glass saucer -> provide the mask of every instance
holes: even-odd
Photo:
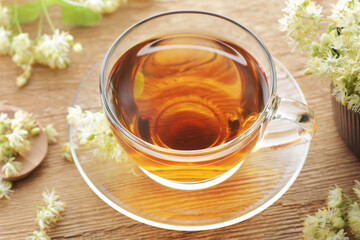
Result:
[[[92,149],[81,147],[74,148],[76,129],[69,124],[69,139],[75,164],[84,179],[89,186],[102,200],[121,213],[140,222],[165,229],[193,231],[219,228],[243,221],[259,213],[271,205],[285,193],[296,179],[302,168],[308,153],[310,142],[289,146],[273,151],[253,152],[248,155],[240,169],[226,181],[213,187],[201,190],[184,191],[166,187],[150,179],[131,161],[117,163],[95,157]],[[89,72],[80,85],[73,101],[73,106],[78,105],[84,110],[97,111],[101,109],[99,86],[100,61]],[[278,81],[278,96],[287,97],[306,103],[304,96],[297,83],[285,67],[275,59]],[[268,127],[273,130],[293,127],[292,123],[272,121]]]

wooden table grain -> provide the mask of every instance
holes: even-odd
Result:
[[[35,117],[43,124],[54,123],[60,134],[58,144],[50,146],[46,159],[33,173],[23,180],[15,182],[13,187],[14,193],[11,200],[0,199],[0,239],[23,239],[36,230],[34,205],[41,202],[41,192],[45,189],[55,188],[67,206],[62,218],[50,235],[54,239],[253,239],[257,240],[302,239],[303,221],[307,214],[312,214],[319,208],[324,206],[329,188],[337,184],[353,197],[351,189],[355,179],[360,180],[360,160],[349,151],[339,136],[334,123],[329,92],[324,83],[312,76],[304,76],[303,71],[306,59],[297,53],[292,53],[279,29],[278,20],[285,3],[279,0],[167,0],[130,0],[128,4],[109,15],[105,15],[100,23],[92,27],[82,27],[60,26],[60,10],[55,7],[50,10],[58,27],[71,32],[77,41],[83,43],[84,51],[80,54],[71,53],[71,63],[66,70],[53,70],[37,65],[28,85],[20,89],[15,86],[15,78],[21,71],[14,65],[8,56],[0,56],[0,100],[34,113]],[[164,11],[177,9],[190,9],[207,10],[226,15],[246,25],[260,37],[273,55],[285,65],[297,80],[308,102],[318,116],[318,129],[316,135],[312,141],[307,160],[298,178],[288,191],[274,204],[259,214],[245,221],[220,229],[196,232],[174,231],[161,229],[143,224],[119,213],[99,199],[83,180],[74,164],[64,160],[60,155],[62,143],[68,141],[66,118],[67,109],[71,104],[77,88],[84,77],[94,64],[101,59],[115,38],[130,25],[147,16]],[[35,33],[37,27],[35,23],[23,26],[25,30]],[[325,12],[329,12],[329,1],[318,1],[325,6]]]

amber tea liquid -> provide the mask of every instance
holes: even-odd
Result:
[[[195,150],[206,149],[220,145],[232,140],[248,129],[256,120],[268,98],[268,88],[266,76],[255,59],[245,49],[231,43],[210,37],[188,34],[180,34],[153,38],[139,43],[128,50],[121,56],[113,67],[108,80],[108,89],[111,93],[113,107],[119,120],[131,133],[145,141],[164,148],[179,150]],[[119,141],[141,167],[159,176],[167,179],[186,182],[199,181],[215,177],[233,167],[242,160],[242,156],[249,152],[256,143],[260,132],[255,130],[247,146],[228,156],[203,162],[179,161],[170,161],[149,156],[145,153],[133,150],[121,137],[121,133],[113,127],[119,137]]]

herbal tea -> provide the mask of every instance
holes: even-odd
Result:
[[[108,80],[108,88],[111,94],[113,107],[120,122],[133,134],[145,141],[164,148],[180,150],[196,150],[214,147],[232,140],[248,129],[256,120],[268,98],[268,89],[266,77],[256,60],[244,49],[229,42],[205,36],[181,34],[153,38],[142,42],[132,47],[121,56],[113,67]],[[241,156],[231,157],[221,162],[217,158],[213,162],[199,163],[180,163],[157,159],[153,162],[140,154],[132,157],[144,168],[160,172],[155,174],[160,176],[163,167],[177,166],[176,177],[162,176],[175,180],[179,178],[183,181],[194,181],[208,178],[213,176],[195,176],[187,170],[181,171],[181,166],[194,167],[206,165],[206,172],[212,175],[208,168],[213,168],[214,176],[228,170],[241,161]],[[241,155],[250,151],[256,142],[255,136],[254,143],[237,153]],[[120,143],[124,146],[123,140],[119,139]]]

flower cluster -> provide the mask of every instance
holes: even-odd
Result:
[[[84,6],[88,7],[94,11],[96,12],[103,13],[110,13],[114,11],[119,7],[126,4],[127,2],[127,0],[72,0]]]
[[[76,106],[69,108],[67,117],[69,124],[74,125],[77,131],[76,135],[79,139],[79,144],[88,147],[95,147],[94,154],[102,159],[106,159],[111,160],[118,162],[122,161],[127,159],[127,155],[117,142],[112,132],[109,124],[103,111],[93,113],[89,111],[83,112],[80,106]]]
[[[10,196],[9,195],[13,192],[12,189],[11,191],[12,183],[8,181],[4,181],[0,179],[0,199],[4,197],[8,199],[10,199]]]
[[[309,216],[305,219],[303,232],[305,240],[350,240],[345,231],[345,227],[349,226],[353,235],[356,239],[360,238],[360,207],[358,203],[353,201],[344,193],[342,189],[337,186],[335,188],[329,191],[327,204],[326,208],[319,209],[315,216]],[[360,183],[357,180],[353,189],[358,198],[360,199]]]
[[[5,177],[9,177],[14,176],[21,170],[21,163],[15,160],[16,155],[23,155],[30,150],[30,144],[29,137],[36,135],[40,132],[40,129],[36,122],[32,117],[32,115],[28,113],[21,110],[18,110],[14,115],[13,119],[9,118],[6,113],[0,113],[0,159],[4,164],[1,169],[1,171]]]
[[[42,193],[43,201],[44,203],[38,207],[37,213],[36,222],[39,226],[40,230],[33,232],[33,236],[26,239],[33,240],[43,240],[52,239],[48,236],[47,232],[53,228],[60,217],[61,212],[63,212],[65,208],[65,203],[59,200],[59,197],[54,190],[50,191],[46,191]]]
[[[344,105],[356,111],[360,111],[360,25],[358,24],[360,20],[360,2],[353,0],[341,0],[335,5],[333,5],[332,14],[326,18],[321,17],[322,8],[309,0],[288,0],[287,7],[283,10],[285,14],[283,18],[279,20],[281,26],[281,30],[286,31],[290,44],[309,56],[308,66],[305,70],[306,74],[316,73],[319,77],[326,77],[333,86],[333,95]]]
[[[20,87],[26,84],[33,70],[33,65],[37,63],[48,66],[53,69],[55,68],[62,69],[66,67],[69,63],[68,56],[71,46],[74,52],[80,52],[82,48],[81,44],[74,41],[73,37],[69,33],[58,30],[53,27],[52,23],[48,22],[52,28],[53,34],[51,35],[45,34],[41,35],[41,30],[35,40],[31,40],[29,34],[23,32],[17,18],[17,12],[11,12],[8,7],[2,6],[0,1],[0,55],[4,55],[8,54],[12,56],[12,61],[22,68],[23,72],[16,79],[16,84]],[[17,28],[13,28],[13,25],[10,24],[12,18],[15,21]],[[44,6],[45,15],[48,16],[48,15]],[[49,21],[52,21],[48,18]]]

